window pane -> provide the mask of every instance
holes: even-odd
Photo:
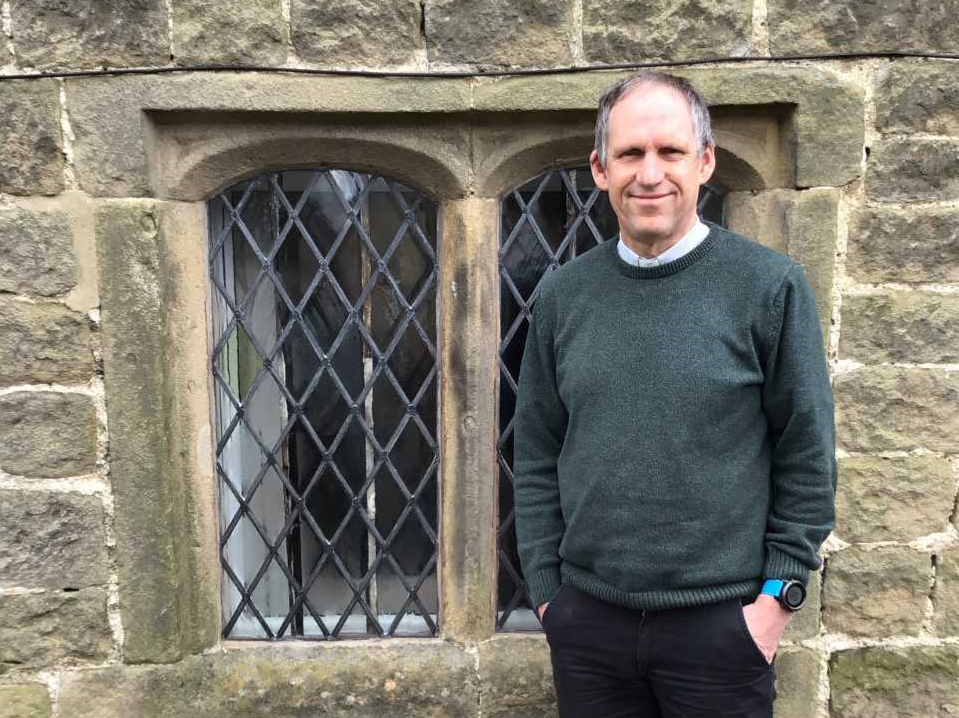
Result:
[[[539,630],[540,624],[530,605],[517,552],[513,508],[513,420],[518,376],[528,328],[528,313],[535,301],[539,284],[545,273],[617,235],[618,223],[606,194],[595,187],[588,166],[546,172],[501,198],[501,321],[498,460],[499,464],[499,508],[500,525],[497,539],[499,560],[496,627],[500,630]],[[700,188],[699,215],[722,226],[725,188],[717,183]]]
[[[435,635],[437,628],[436,542],[437,494],[435,301],[437,209],[420,193],[386,178],[338,170],[273,172],[233,186],[209,202],[214,333],[212,354],[218,439],[224,614],[224,638],[336,637],[342,635]]]

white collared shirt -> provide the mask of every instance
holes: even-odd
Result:
[[[647,267],[659,266],[678,259],[691,251],[703,241],[708,234],[709,229],[697,216],[697,220],[693,228],[678,242],[657,256],[652,258],[641,257],[625,244],[621,236],[619,238],[617,248],[621,258],[628,263],[636,266]]]

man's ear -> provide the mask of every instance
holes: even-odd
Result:
[[[596,186],[603,191],[607,191],[609,186],[606,170],[600,163],[598,153],[595,149],[590,153],[589,161],[591,172]]]
[[[716,162],[715,149],[714,145],[708,145],[703,151],[700,163],[699,180],[701,185],[707,183],[713,174],[716,166]]]

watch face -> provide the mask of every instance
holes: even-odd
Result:
[[[805,598],[805,591],[802,585],[798,583],[791,583],[786,589],[783,595],[785,602],[790,606],[796,608],[802,605]]]

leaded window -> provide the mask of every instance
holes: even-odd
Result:
[[[500,324],[499,439],[497,444],[499,513],[500,521],[497,537],[498,572],[496,626],[498,630],[538,630],[540,626],[531,606],[517,553],[513,495],[513,422],[519,372],[531,311],[545,273],[617,235],[618,225],[607,195],[596,187],[588,167],[549,170],[501,197],[501,228],[500,269],[501,283]],[[702,187],[699,199],[699,216],[724,225],[724,186],[715,183]]]
[[[437,634],[437,421],[436,282],[437,206],[417,191],[385,177],[334,169],[267,173],[230,187],[208,203],[212,292],[212,354],[223,581],[223,637],[260,638],[419,635]]]

